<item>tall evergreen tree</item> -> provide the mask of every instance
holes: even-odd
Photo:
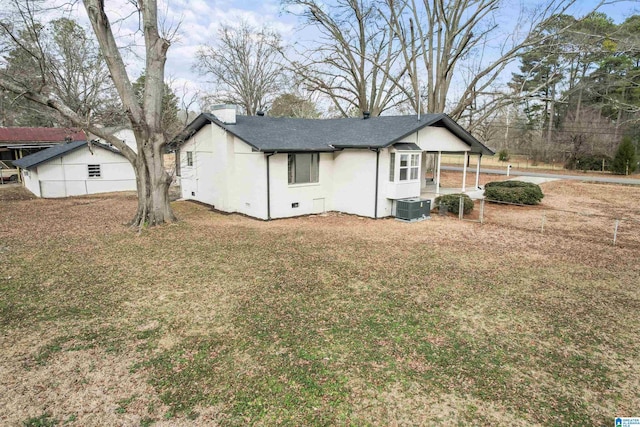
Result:
[[[612,163],[612,170],[614,173],[627,175],[633,173],[637,168],[637,160],[635,148],[630,137],[626,136],[619,145]]]

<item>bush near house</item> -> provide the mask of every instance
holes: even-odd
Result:
[[[466,214],[470,213],[473,209],[474,203],[468,195],[460,193],[452,194],[444,195],[440,196],[435,199],[435,206],[438,207],[442,204],[446,206],[448,211],[455,214],[459,214],[460,197],[463,197],[464,201],[463,213]]]
[[[532,205],[538,204],[544,196],[540,187],[536,184],[520,181],[500,181],[498,182],[490,182],[485,185],[485,198],[489,201],[505,202],[510,203]]]

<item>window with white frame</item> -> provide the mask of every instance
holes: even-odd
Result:
[[[390,153],[390,162],[389,179],[390,183],[395,181],[395,169],[396,154],[394,153]]]
[[[91,178],[100,178],[101,176],[101,168],[99,164],[89,164],[88,166],[87,164],[88,172],[88,177]]]
[[[193,152],[189,151],[187,151],[186,154],[186,158],[187,166],[193,166]]]
[[[294,154],[288,154],[288,183],[292,184],[315,183],[319,182],[319,153],[296,153]]]
[[[420,154],[411,154],[410,161],[410,180],[418,180],[419,176]]]
[[[390,153],[390,158],[389,181],[391,182],[400,181],[398,182],[407,181],[419,180],[420,157],[420,153],[401,153]]]

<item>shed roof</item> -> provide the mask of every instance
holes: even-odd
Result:
[[[23,146],[29,145],[34,146],[48,146],[56,144],[61,144],[70,141],[75,141],[86,140],[86,135],[82,130],[75,128],[56,128],[34,127],[0,127],[0,146],[6,147]]]
[[[265,116],[236,116],[236,124],[227,124],[220,121],[213,114],[203,113],[190,123],[177,139],[184,141],[207,124],[214,123],[236,136],[258,151],[269,152],[334,151],[346,148],[383,148],[393,144],[427,126],[445,127],[470,146],[472,152],[492,155],[495,153],[485,146],[468,132],[445,114],[430,114],[422,115],[419,120],[416,115],[394,116],[383,116],[367,118],[313,119],[285,118],[277,118]]]
[[[18,160],[13,161],[13,164],[18,167],[25,169],[30,169],[38,165],[62,156],[77,149],[87,145],[87,141],[76,141],[64,144],[59,144],[33,154],[24,157]],[[104,144],[93,141],[91,146],[99,147],[121,155],[119,151],[114,148]]]

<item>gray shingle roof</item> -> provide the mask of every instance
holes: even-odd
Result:
[[[75,141],[73,142],[67,143],[54,146],[24,157],[18,160],[13,161],[14,165],[24,169],[28,169],[71,152],[83,146],[87,145],[87,141]],[[118,154],[122,154],[119,151],[109,146],[99,143],[93,142],[92,145],[98,147],[111,151]]]
[[[367,119],[359,118],[318,119],[280,118],[264,116],[236,116],[236,124],[224,124],[211,114],[203,113],[192,122],[178,138],[184,140],[209,123],[214,123],[236,136],[257,150],[266,152],[333,151],[345,148],[383,148],[395,143],[426,126],[442,126],[447,128],[470,146],[473,153],[495,154],[445,114],[424,114],[419,121],[416,115],[371,117]]]

